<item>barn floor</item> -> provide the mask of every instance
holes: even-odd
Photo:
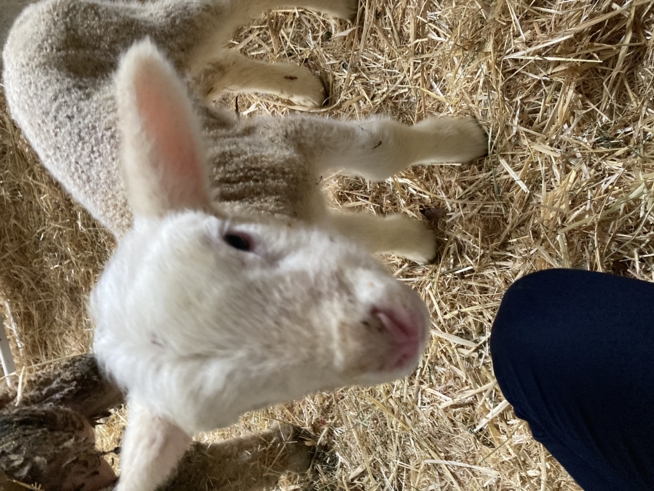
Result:
[[[574,482],[531,436],[528,427],[514,416],[494,381],[488,346],[491,323],[504,291],[512,282],[530,272],[553,267],[584,268],[653,281],[654,132],[654,20],[651,0],[619,1],[364,0],[355,25],[303,11],[277,10],[238,32],[232,47],[254,58],[303,63],[323,76],[332,98],[317,115],[354,120],[372,115],[387,115],[410,124],[435,115],[475,116],[490,133],[489,157],[466,165],[419,166],[378,185],[344,176],[325,176],[325,185],[337,207],[377,214],[400,212],[419,218],[421,205],[444,209],[440,227],[444,245],[441,262],[425,267],[393,257],[382,258],[396,276],[420,292],[432,311],[432,340],[417,372],[406,380],[368,389],[352,388],[319,395],[247,415],[234,427],[197,437],[206,441],[268,427],[276,419],[309,429],[321,449],[309,475],[282,479],[281,489],[348,490],[578,490]],[[0,290],[20,370],[89,350],[93,330],[84,312],[85,296],[114,245],[109,236],[66,196],[42,169],[6,113],[2,101],[0,119]],[[278,100],[239,95],[218,102],[237,108],[242,117],[270,114],[282,116],[297,110]],[[118,445],[125,418],[120,411],[97,431],[102,446],[108,450]]]

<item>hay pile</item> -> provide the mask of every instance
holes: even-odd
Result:
[[[350,389],[319,395],[244,417],[239,426],[202,437],[210,439],[265,427],[275,418],[311,429],[321,450],[311,476],[285,482],[285,489],[566,490],[579,489],[555,461],[531,439],[526,425],[515,418],[494,382],[487,341],[492,320],[504,290],[516,279],[535,270],[564,266],[611,272],[647,280],[654,279],[653,261],[654,151],[654,58],[652,1],[502,1],[364,0],[356,26],[305,12],[279,9],[237,33],[233,47],[254,58],[302,62],[323,75],[332,95],[329,106],[315,112],[349,120],[382,113],[410,123],[432,115],[474,115],[488,128],[492,138],[489,158],[470,164],[414,168],[386,182],[372,185],[354,177],[326,176],[325,183],[341,207],[382,214],[401,211],[418,217],[420,205],[438,206],[447,212],[441,224],[444,241],[443,260],[435,266],[420,266],[391,257],[385,259],[398,277],[420,291],[432,310],[432,342],[417,373],[406,381],[368,389]],[[7,119],[0,119],[0,251],[0,289],[16,323],[23,366],[83,351],[90,340],[82,299],[112,245],[107,235],[65,197],[40,168],[34,168],[34,159]],[[282,101],[242,96],[224,102],[237,105],[242,115],[292,112]],[[115,445],[123,419],[119,413],[101,432],[106,449]]]

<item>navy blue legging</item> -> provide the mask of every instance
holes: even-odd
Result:
[[[654,491],[654,284],[601,273],[563,269],[537,272],[516,281],[506,292],[494,323],[490,342],[495,374],[506,399],[513,405],[517,416],[529,423],[535,440],[540,441],[586,491]]]

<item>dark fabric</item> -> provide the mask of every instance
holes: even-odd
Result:
[[[514,407],[517,416],[529,423],[535,439],[541,442],[586,491],[609,491],[654,490],[654,284],[611,275],[577,270],[548,270],[529,275],[515,282],[506,292],[493,326],[490,344],[496,377],[505,397]]]

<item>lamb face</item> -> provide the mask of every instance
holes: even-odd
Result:
[[[226,218],[199,212],[183,212],[160,219],[138,220],[134,229],[121,243],[92,296],[92,311],[97,325],[94,349],[106,368],[129,393],[135,395],[190,434],[229,424],[245,411],[300,397],[310,392],[348,385],[387,382],[408,374],[415,368],[427,338],[428,312],[417,294],[391,277],[366,252],[336,234],[290,221],[260,222]]]

